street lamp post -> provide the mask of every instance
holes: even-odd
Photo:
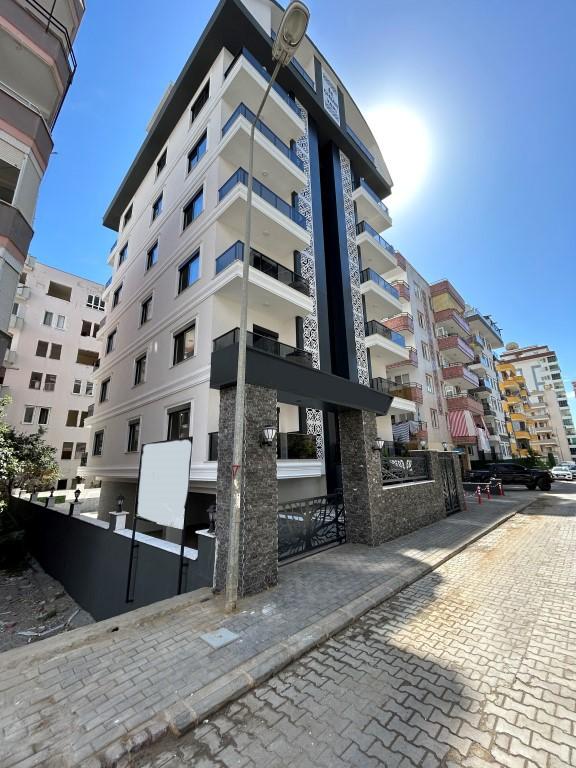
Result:
[[[226,596],[225,607],[227,611],[235,610],[238,598],[240,527],[243,478],[243,447],[245,427],[245,398],[248,294],[251,247],[251,213],[253,182],[254,141],[256,124],[260,116],[269,93],[275,81],[280,68],[290,62],[305,35],[309,19],[309,10],[300,0],[293,0],[285,10],[273,45],[272,56],[276,64],[272,75],[251,125],[249,151],[246,216],[242,276],[236,397],[235,404],[234,432],[232,467],[232,483],[230,499],[228,548],[226,576]]]

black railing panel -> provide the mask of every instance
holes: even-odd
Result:
[[[345,516],[344,504],[342,495],[338,493],[281,504],[278,509],[278,557],[279,561],[298,556],[322,547],[344,543],[346,539]]]
[[[427,456],[422,456],[392,457],[382,456],[381,462],[382,470],[382,481],[383,485],[387,485],[428,480],[430,479],[430,471]]]

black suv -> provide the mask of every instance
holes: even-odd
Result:
[[[465,476],[465,481],[482,483],[489,482],[492,477],[502,481],[502,485],[523,485],[530,490],[534,490],[537,488],[544,491],[549,491],[554,480],[553,476],[547,470],[528,468],[518,464],[508,463],[496,463],[486,465],[486,467],[468,472]]]

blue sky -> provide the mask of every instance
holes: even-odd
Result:
[[[576,377],[576,353],[573,345],[576,279],[575,253],[576,163],[576,58],[574,48],[576,5],[572,0],[556,0],[545,7],[535,0],[358,0],[308,0],[312,15],[309,33],[345,83],[362,110],[379,107],[409,111],[424,128],[428,146],[423,177],[408,199],[395,211],[394,194],[388,200],[395,224],[385,235],[430,280],[449,277],[465,298],[499,321],[507,341],[548,344],[557,350],[566,381]],[[101,225],[102,215],[145,135],[145,127],[168,83],[175,80],[216,4],[216,0],[171,0],[160,5],[150,0],[90,0],[75,46],[79,68],[54,133],[55,151],[41,189],[31,253],[44,262],[103,282],[110,276],[105,257],[116,235]],[[389,147],[381,146],[385,159],[394,167]]]

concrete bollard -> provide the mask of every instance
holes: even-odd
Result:
[[[478,485],[476,491],[477,500],[480,505],[482,504],[482,498],[480,485]]]

